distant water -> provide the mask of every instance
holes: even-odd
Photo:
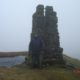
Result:
[[[0,58],[0,66],[3,67],[12,67],[18,64],[20,64],[24,62],[25,60],[25,56],[15,56],[17,57],[12,57]]]

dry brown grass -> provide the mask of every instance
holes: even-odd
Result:
[[[17,67],[13,68],[0,68],[0,80],[76,80],[77,78],[72,74],[73,73],[69,71],[61,68],[56,68],[42,69],[43,70],[37,69],[30,69],[26,67],[22,67],[18,68],[20,67]]]
[[[21,55],[27,55],[29,53],[26,51],[22,52],[0,52],[0,57],[13,57]]]

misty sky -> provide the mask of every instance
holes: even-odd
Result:
[[[57,12],[58,20],[58,26],[60,38],[61,46],[62,47],[64,48],[64,53],[65,53],[70,56],[80,59],[80,8],[79,10],[80,6],[80,0],[0,0],[0,51],[6,51],[4,52],[13,51],[27,51],[28,49],[28,47],[30,39],[30,35],[32,28],[32,15],[35,11],[36,10],[36,6],[39,4],[43,4],[44,6],[48,5],[53,6],[54,10]]]

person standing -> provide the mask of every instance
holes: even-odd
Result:
[[[42,49],[43,51],[43,46],[44,44],[42,38],[36,34],[35,34],[33,38],[30,42],[29,47],[29,54],[31,54],[32,58],[32,68],[39,68],[40,66],[40,56]]]

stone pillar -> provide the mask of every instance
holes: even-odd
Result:
[[[63,48],[60,47],[59,35],[58,30],[58,23],[57,25],[58,22],[57,13],[54,11],[52,6],[46,6],[45,10],[45,14],[44,11],[44,6],[42,5],[38,5],[36,9],[36,11],[33,15],[32,26],[32,30],[31,37],[33,37],[35,33],[36,34],[37,34],[41,36],[42,37],[45,44],[45,51],[43,57],[43,62],[48,61],[50,63],[51,61],[53,65],[54,62],[59,63],[64,63],[63,56],[62,52],[63,54]]]
[[[48,48],[51,48],[49,49],[54,48],[58,48],[60,46],[59,39],[59,35],[57,27],[58,28],[57,24],[58,20],[58,19],[56,15],[56,13],[57,12],[53,11],[53,7],[51,6],[47,6],[45,12],[45,27],[46,31],[45,29],[46,33],[46,39]]]
[[[45,23],[44,18],[44,6],[42,5],[38,5],[36,9],[36,11],[33,15],[32,26],[32,36],[33,38],[34,34],[37,34],[43,37],[44,33],[44,27]]]

